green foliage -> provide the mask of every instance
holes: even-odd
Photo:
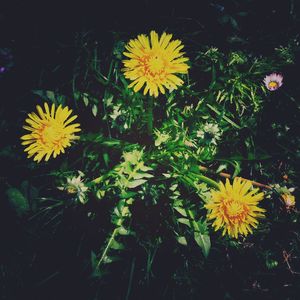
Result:
[[[276,49],[274,57],[270,58],[262,57],[251,57],[240,51],[235,52],[231,52],[227,54],[222,53],[216,48],[211,48],[198,54],[195,59],[195,64],[200,67],[203,71],[211,73],[211,82],[208,88],[205,92],[207,97],[221,104],[233,113],[237,113],[239,115],[256,113],[261,110],[263,103],[263,98],[267,92],[262,84],[262,79],[267,73],[278,69],[284,65],[293,63],[291,47],[281,47]]]
[[[264,107],[264,100],[268,94],[262,82],[267,73],[278,69],[282,66],[293,62],[293,48],[289,46],[276,48],[273,57],[256,57],[244,51],[232,51],[223,54],[219,49],[212,47],[197,51],[192,67],[200,70],[204,76],[211,78],[210,82],[200,90],[190,81],[180,88],[167,94],[165,98],[151,101],[140,93],[133,93],[120,70],[121,64],[123,44],[117,43],[109,58],[102,58],[98,48],[84,50],[82,55],[76,63],[73,85],[74,100],[86,110],[90,111],[90,117],[96,119],[99,125],[97,133],[86,132],[80,136],[83,149],[83,172],[91,179],[86,181],[95,197],[99,204],[110,203],[110,234],[104,239],[101,249],[93,250],[91,256],[94,277],[101,277],[109,271],[109,265],[120,260],[132,245],[132,236],[137,244],[148,245],[149,241],[158,240],[163,243],[166,238],[162,235],[150,236],[144,239],[140,236],[139,230],[148,224],[136,224],[133,212],[141,201],[145,207],[160,206],[162,202],[166,201],[167,212],[161,212],[161,226],[171,229],[174,238],[181,252],[185,248],[197,248],[205,259],[209,257],[211,246],[210,230],[205,215],[204,203],[209,202],[211,188],[217,189],[218,185],[215,181],[217,174],[228,171],[234,177],[241,174],[246,162],[266,159],[270,156],[257,149],[254,141],[255,121]],[[201,169],[202,164],[209,164],[215,171]],[[89,87],[94,84],[102,90],[98,94]],[[251,131],[245,139],[241,138],[242,132],[246,129]],[[150,242],[150,246],[145,246],[146,251],[155,253]],[[234,18],[229,16],[227,21],[235,24]],[[247,149],[245,154],[238,151],[243,147]],[[146,267],[149,276],[152,263]],[[151,261],[155,258],[151,255]]]
[[[122,73],[122,52],[125,44],[119,40],[109,56],[104,56],[97,45],[87,48],[82,37],[78,38],[79,56],[75,63],[71,87],[68,94],[58,90],[33,90],[41,99],[57,104],[76,106],[83,131],[73,153],[57,163],[50,172],[44,175],[50,181],[41,189],[47,196],[38,198],[37,208],[33,208],[25,193],[14,187],[8,188],[6,193],[10,203],[20,217],[32,212],[32,219],[44,218],[45,226],[52,226],[56,230],[67,215],[71,214],[74,223],[79,219],[89,228],[93,227],[99,240],[88,245],[89,261],[94,279],[103,279],[119,263],[126,261],[131,250],[143,248],[146,254],[143,266],[145,281],[149,283],[157,252],[167,243],[172,244],[168,252],[185,258],[184,264],[189,265],[194,258],[189,257],[191,251],[201,267],[210,261],[214,248],[242,250],[249,239],[234,241],[214,232],[206,218],[205,204],[211,201],[211,190],[219,188],[220,176],[230,177],[242,176],[274,182],[272,166],[266,172],[261,164],[275,155],[257,145],[258,124],[270,96],[262,81],[265,75],[293,63],[295,50],[292,45],[276,47],[273,57],[255,56],[245,51],[232,51],[224,53],[215,47],[197,49],[191,65],[208,81],[200,88],[195,78],[184,77],[185,85],[151,101],[140,93],[133,93]],[[280,263],[278,257],[270,252],[263,252],[261,259],[268,270],[276,269]],[[225,14],[219,21],[239,30],[235,17]],[[256,232],[258,239],[267,234],[271,226],[266,220]],[[277,213],[270,213],[270,220],[276,220],[279,208],[273,208]],[[270,198],[280,193],[275,188],[270,191]],[[1,151],[1,155],[9,157],[9,148]],[[294,179],[296,171],[289,167],[289,174]],[[274,126],[273,130],[282,131],[283,127]],[[289,189],[280,188],[281,193]],[[291,215],[296,212],[288,210]]]
[[[12,188],[7,189],[6,193],[10,202],[10,203],[15,210],[18,215],[21,216],[25,214],[29,211],[29,205],[28,200],[19,189],[11,187]]]

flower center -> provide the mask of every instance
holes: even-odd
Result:
[[[271,81],[268,85],[269,88],[277,88],[278,87],[278,83],[275,81]]]
[[[50,123],[51,124],[46,124],[41,128],[40,133],[40,137],[41,141],[45,146],[46,144],[56,146],[54,145],[59,145],[61,142],[65,137],[64,130],[63,131],[64,128],[58,124],[54,124]]]
[[[223,211],[224,215],[230,222],[234,223],[238,223],[244,220],[249,210],[246,205],[238,201],[233,200],[229,199],[231,200],[225,200],[223,206]]]
[[[67,189],[67,193],[72,194],[73,194],[77,193],[78,189],[74,186],[68,186]]]
[[[150,58],[148,63],[149,69],[151,73],[157,73],[163,69],[164,68],[164,64],[163,60],[159,57],[158,56],[154,56]]]

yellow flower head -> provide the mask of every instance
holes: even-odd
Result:
[[[184,52],[181,52],[184,46],[180,40],[172,40],[172,34],[163,33],[160,38],[155,31],[150,31],[150,38],[144,34],[138,35],[136,39],[133,39],[125,46],[126,50],[123,54],[130,59],[123,60],[124,66],[124,74],[126,78],[131,80],[133,82],[128,86],[133,88],[136,93],[145,85],[144,94],[145,95],[149,92],[150,96],[158,97],[159,93],[165,94],[165,87],[170,90],[176,89],[183,84],[183,81],[174,74],[186,74],[189,67],[185,62],[189,59],[183,56]]]
[[[295,206],[296,202],[295,200],[295,196],[291,195],[293,194],[284,193],[286,194],[282,194],[281,196],[287,208],[290,208]]]
[[[71,145],[71,141],[78,138],[78,137],[73,134],[80,131],[80,123],[70,124],[78,117],[75,115],[69,118],[72,112],[72,110],[67,107],[63,108],[60,104],[56,110],[54,103],[51,107],[51,111],[47,103],[44,103],[45,112],[38,104],[37,107],[38,114],[33,112],[28,114],[28,118],[25,120],[28,125],[24,125],[23,128],[31,132],[21,137],[22,145],[27,146],[24,151],[28,153],[28,158],[34,156],[34,161],[40,162],[45,156],[45,161],[48,161],[52,154],[54,158],[62,152],[63,154],[65,148]]]
[[[252,185],[250,181],[235,177],[232,186],[227,178],[226,180],[226,184],[220,183],[220,190],[211,192],[211,201],[204,206],[210,211],[207,216],[209,220],[214,219],[213,226],[216,231],[222,228],[223,230],[223,235],[227,234],[232,237],[237,238],[239,234],[246,236],[249,232],[252,233],[252,227],[256,228],[258,223],[257,218],[264,217],[265,210],[257,206],[259,202],[263,199],[264,195],[262,192],[258,193],[259,189],[251,189]]]

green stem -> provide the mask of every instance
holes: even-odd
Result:
[[[129,298],[132,286],[133,273],[134,273],[135,266],[135,262],[136,258],[133,258],[131,267],[129,280],[128,287],[125,300],[128,300]]]
[[[211,84],[211,88],[213,86],[216,80],[216,67],[214,63],[212,63],[212,75]]]
[[[192,172],[189,173],[193,175],[202,181],[213,187],[217,189],[219,189],[219,184],[215,181],[212,179],[205,176],[201,174],[199,174]],[[188,183],[192,185],[194,185],[194,178],[190,178],[192,177],[187,175],[182,175],[182,178]],[[181,173],[173,164],[172,166],[177,173],[179,174]]]
[[[114,239],[118,231],[118,228],[115,228],[106,246],[100,259],[97,264],[96,268],[100,268],[99,267],[106,256],[108,249],[109,251],[110,246]]]
[[[219,190],[219,186],[217,182],[205,176],[201,175],[196,178],[199,179],[204,182],[208,184],[208,185],[213,187]],[[194,183],[194,178],[189,177],[191,176],[184,175],[186,176],[182,176],[182,178],[183,182],[184,182],[190,186],[196,187]]]
[[[203,175],[198,175],[197,173],[197,178],[211,186],[214,187],[219,190],[219,184],[215,181],[214,180]]]
[[[153,97],[151,96],[148,97],[147,115],[147,123],[148,135],[151,136],[152,136],[153,128]]]
[[[222,118],[234,127],[238,129],[240,129],[242,128],[226,116],[224,115],[222,115]],[[216,108],[209,104],[206,105],[212,110],[219,115],[221,115],[221,112],[216,109]]]

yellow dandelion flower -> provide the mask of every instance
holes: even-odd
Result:
[[[28,118],[24,121],[28,124],[23,126],[24,129],[31,132],[21,137],[22,145],[26,146],[24,151],[28,153],[28,158],[34,156],[34,161],[40,162],[45,156],[45,161],[48,161],[52,154],[54,158],[62,152],[63,154],[65,148],[71,145],[71,141],[79,138],[73,134],[80,131],[80,123],[70,124],[77,118],[76,114],[70,117],[72,110],[67,107],[62,108],[60,104],[56,110],[54,103],[51,107],[51,111],[47,103],[44,103],[45,112],[39,105],[36,106],[38,114],[33,112],[28,114]]]
[[[264,198],[264,192],[257,193],[260,189],[252,189],[252,182],[244,179],[235,177],[232,186],[227,178],[226,180],[226,184],[220,183],[218,191],[211,191],[211,201],[204,206],[209,210],[207,217],[210,220],[214,219],[213,226],[215,230],[223,229],[223,237],[226,233],[232,237],[237,238],[239,234],[246,236],[250,233],[252,233],[252,227],[256,228],[258,224],[257,218],[264,217],[265,210],[257,206],[259,202]]]
[[[125,46],[126,50],[123,54],[130,59],[123,60],[124,66],[124,74],[126,78],[131,80],[133,82],[128,86],[133,88],[136,93],[145,85],[144,94],[145,95],[149,92],[150,96],[158,97],[159,93],[165,94],[165,88],[172,90],[183,84],[183,80],[174,74],[186,74],[189,67],[186,63],[189,59],[183,56],[185,52],[181,52],[184,46],[180,40],[172,40],[172,34],[163,33],[160,38],[155,31],[150,31],[150,38],[144,34],[138,35],[136,39],[133,39]]]

